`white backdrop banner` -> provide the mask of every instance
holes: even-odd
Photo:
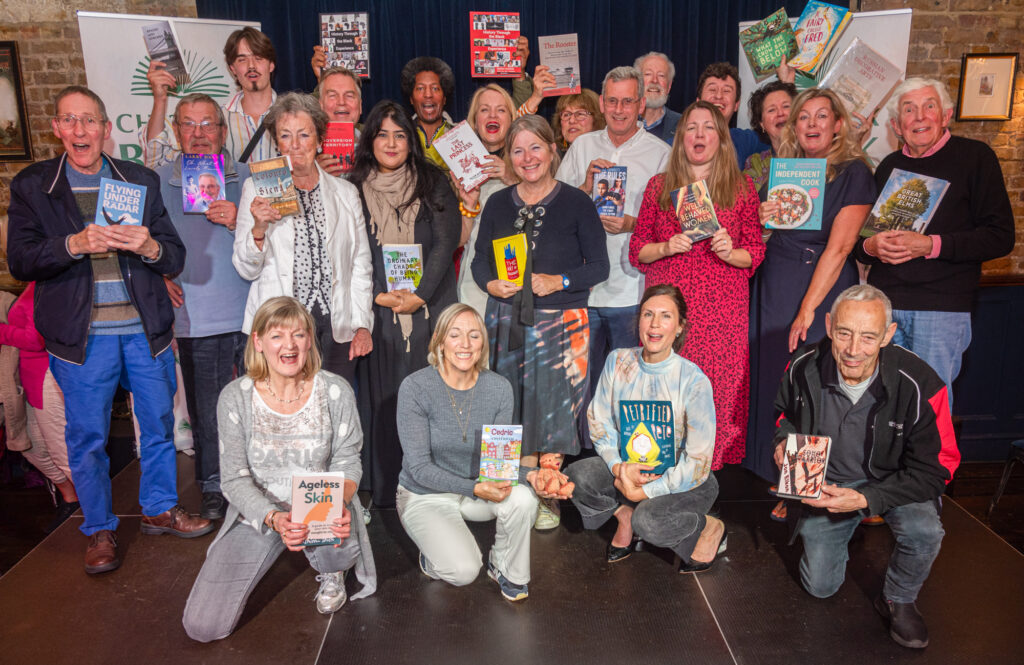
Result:
[[[78,11],[78,18],[88,84],[104,101],[113,126],[112,135],[113,146],[107,146],[109,153],[116,157],[141,163],[142,150],[138,138],[139,130],[148,120],[152,106],[152,96],[146,76],[150,60],[142,34],[142,25],[163,20],[170,21],[179,40],[179,47],[192,81],[172,92],[168,104],[168,113],[172,113],[179,97],[198,92],[209,94],[223,104],[238,90],[225,64],[223,50],[226,39],[235,30],[248,26],[260,29],[260,23],[136,15],[101,13]]]

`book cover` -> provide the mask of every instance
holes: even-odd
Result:
[[[518,12],[502,13],[484,13],[472,11],[469,15],[470,21],[470,48],[473,78],[517,78],[522,74],[522,64],[518,58],[516,51],[517,41],[520,35],[520,16]]]
[[[328,122],[326,132],[322,146],[322,151],[339,159],[343,172],[349,172],[354,164],[355,134],[355,123],[339,122]]]
[[[627,166],[616,166],[602,169],[594,176],[592,195],[598,214],[619,217],[623,216],[625,200],[625,189],[627,174]]]
[[[786,55],[787,61],[796,56],[799,51],[794,33],[785,9],[781,8],[763,20],[740,32],[739,39],[756,80],[760,81],[774,74],[777,67],[781,64],[782,56]]]
[[[369,62],[368,13],[364,12],[354,13],[323,13],[319,15],[320,23],[320,43],[324,49],[327,62],[326,67],[344,66],[361,78],[369,78]]]
[[[676,464],[673,409],[671,401],[631,400],[621,400],[619,404],[620,457],[623,461],[650,465],[655,468],[644,473],[659,475]]]
[[[290,160],[288,156],[282,156],[253,162],[249,164],[256,195],[269,200],[271,205],[283,216],[299,213],[298,195],[295,189],[291,173]]]
[[[869,237],[879,232],[909,230],[924,234],[950,183],[943,179],[918,174],[894,168],[865,222],[859,235]]]
[[[767,197],[768,201],[778,201],[781,208],[778,218],[769,221],[766,225],[766,229],[784,229],[821,230],[826,180],[826,159],[791,159],[773,158],[771,162]]]
[[[578,37],[576,33],[538,37],[539,55],[540,64],[548,67],[556,82],[556,87],[543,90],[543,95],[547,97],[581,93],[582,89],[580,78],[579,53]]]
[[[901,79],[903,72],[889,61],[856,36],[848,47],[829,69],[820,82],[818,87],[831,89],[844,99],[847,111],[868,118],[876,109],[880,107]]]
[[[225,200],[224,157],[219,154],[183,154],[181,166],[182,201],[184,213],[205,213],[213,201]]]
[[[777,494],[780,497],[798,499],[816,499],[820,497],[827,468],[831,442],[830,437],[799,434],[789,434],[786,442],[783,463],[781,468]]]
[[[670,192],[670,196],[681,226],[681,232],[688,236],[692,242],[697,242],[711,237],[721,227],[718,221],[713,202],[706,181],[702,180]]]
[[[386,281],[389,292],[401,289],[407,289],[414,292],[418,286],[423,275],[422,248],[420,244],[382,244],[382,250]]]
[[[524,282],[525,267],[527,252],[526,235],[521,233],[493,240],[492,242],[498,278],[502,280],[513,282],[519,286],[523,286]]]
[[[810,0],[793,28],[800,51],[788,64],[811,75],[816,75],[823,60],[834,46],[846,25],[852,17],[851,12],[846,8],[821,2],[817,0]]]
[[[190,77],[178,46],[178,41],[170,21],[159,21],[153,23],[149,23],[142,26],[142,31],[145,44],[151,59],[165,63],[167,72],[174,76],[176,83],[178,87],[190,82]]]
[[[335,537],[330,529],[330,525],[334,520],[342,517],[344,505],[344,486],[345,474],[341,472],[322,472],[316,473],[292,474],[292,483],[291,521],[306,524],[309,529],[307,537],[303,542],[303,546],[315,546],[341,544],[341,540]]]
[[[523,425],[483,425],[481,440],[479,481],[511,481],[511,485],[518,485],[523,429]]]
[[[452,176],[456,178],[465,190],[472,190],[486,181],[489,176],[484,172],[483,167],[489,154],[477,135],[466,121],[461,121],[433,142],[433,146],[449,168]]]
[[[147,187],[107,178],[101,178],[99,194],[95,216],[94,223],[100,226],[125,225],[141,226]]]

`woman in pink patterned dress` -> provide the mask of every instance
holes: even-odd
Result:
[[[748,412],[749,380],[748,316],[749,280],[764,257],[765,248],[757,215],[758,197],[750,178],[740,174],[727,124],[716,106],[699,100],[686,109],[677,127],[672,153],[665,173],[653,177],[648,184],[630,244],[630,262],[646,275],[646,287],[664,283],[677,285],[683,293],[689,310],[689,331],[681,355],[697,364],[711,381],[717,419],[713,469],[720,469],[724,463],[739,463],[744,457]],[[710,238],[695,240],[684,232],[671,199],[671,191],[704,180],[720,227]]]

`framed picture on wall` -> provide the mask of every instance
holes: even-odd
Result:
[[[1018,53],[977,53],[963,55],[956,117],[957,121],[990,120],[1010,120],[1012,116],[1012,101],[1018,57]]]
[[[21,75],[16,41],[0,41],[0,162],[32,161],[32,156],[27,109]]]

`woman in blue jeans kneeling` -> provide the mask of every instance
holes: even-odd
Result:
[[[566,473],[576,485],[572,499],[581,514],[586,529],[597,529],[614,515],[619,525],[607,549],[608,562],[622,561],[634,551],[637,540],[673,550],[681,560],[679,573],[706,571],[725,546],[725,524],[706,513],[717,497],[718,485],[710,471],[715,438],[715,415],[710,382],[697,366],[677,354],[686,339],[686,303],[675,285],[656,285],[646,289],[639,307],[639,336],[643,347],[618,349],[608,357],[587,417],[597,456],[580,460],[569,466]],[[675,447],[675,463],[659,475],[651,474],[652,466],[628,462],[620,451],[620,436],[624,425],[622,418],[655,410],[662,414],[662,423],[644,421],[649,428],[641,432],[639,445],[654,444],[663,436]],[[654,402],[659,404],[622,405],[627,401]],[[666,402],[671,405],[671,421],[666,418]]]

